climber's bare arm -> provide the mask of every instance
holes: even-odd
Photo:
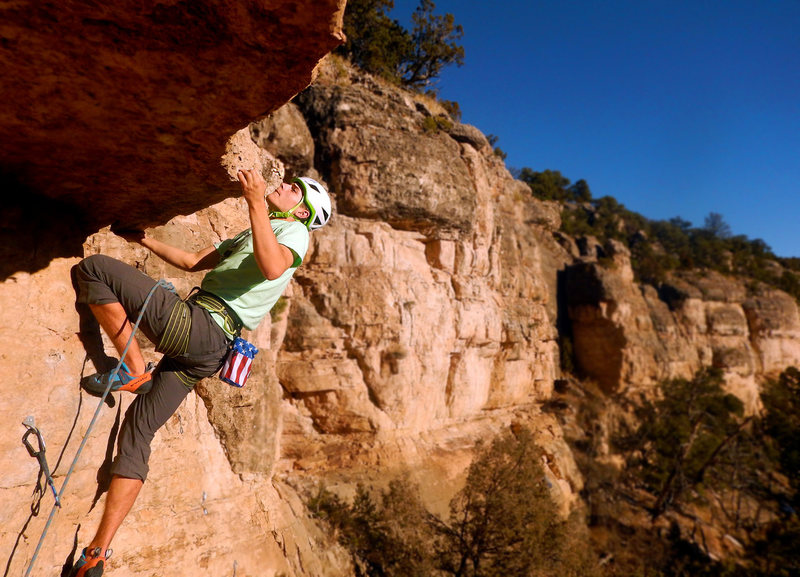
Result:
[[[117,234],[130,242],[137,242],[155,254],[168,263],[182,270],[193,272],[211,269],[219,263],[220,255],[213,245],[207,247],[196,252],[189,252],[167,244],[154,238],[147,236],[144,231],[118,231]]]
[[[254,255],[258,266],[265,278],[273,280],[281,276],[293,263],[294,257],[290,249],[283,245],[279,244],[270,224],[269,213],[267,206],[264,200],[266,192],[266,183],[259,170],[253,169],[249,170],[240,170],[237,175],[242,188],[244,198],[247,203],[253,236]]]

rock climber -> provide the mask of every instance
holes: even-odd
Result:
[[[193,253],[166,244],[139,231],[121,231],[117,233],[128,241],[137,242],[173,266],[186,271],[208,270],[199,289],[184,300],[160,285],[134,267],[104,255],[93,255],[80,262],[75,272],[79,304],[85,302],[121,356],[133,331],[130,319],[137,317],[148,294],[153,290],[139,327],[163,355],[157,366],[146,364],[136,340],[132,339],[119,372],[95,373],[81,380],[81,387],[101,396],[111,379],[110,391],[128,391],[138,395],[125,413],[104,510],[97,531],[74,565],[71,577],[99,577],[111,553],[110,542],[134,503],[147,476],[151,442],[157,430],[167,421],[199,380],[219,370],[233,340],[243,328],[254,330],[278,299],[306,254],[310,231],[326,225],[333,211],[327,190],[313,178],[302,177],[283,183],[268,195],[266,182],[258,170],[240,170],[237,175],[248,208],[251,227],[235,237]]]

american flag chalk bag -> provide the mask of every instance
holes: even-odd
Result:
[[[223,365],[219,375],[220,379],[233,386],[240,387],[244,386],[251,371],[253,359],[259,350],[252,344],[241,337],[237,337],[232,342],[230,346]]]

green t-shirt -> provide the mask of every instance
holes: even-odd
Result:
[[[281,276],[274,280],[266,279],[258,266],[254,255],[252,231],[247,229],[232,239],[228,239],[215,245],[222,258],[219,264],[205,275],[200,287],[224,300],[235,311],[246,328],[253,330],[272,308],[287,286],[296,269],[301,263],[307,251],[309,240],[309,233],[306,227],[298,221],[272,220],[270,222],[278,242],[291,250],[295,258],[293,263]],[[212,314],[216,322],[224,329],[223,322],[219,315]]]

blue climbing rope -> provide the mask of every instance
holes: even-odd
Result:
[[[106,389],[102,395],[94,414],[78,448],[56,499],[56,503],[52,508],[48,519],[24,577],[29,577],[50,526],[54,518],[67,485],[98,416],[114,382],[114,378],[122,366],[148,304],[154,292],[159,286],[176,293],[174,286],[170,282],[160,279],[150,290],[144,301],[141,309],[130,336],[115,368],[111,371]]]

